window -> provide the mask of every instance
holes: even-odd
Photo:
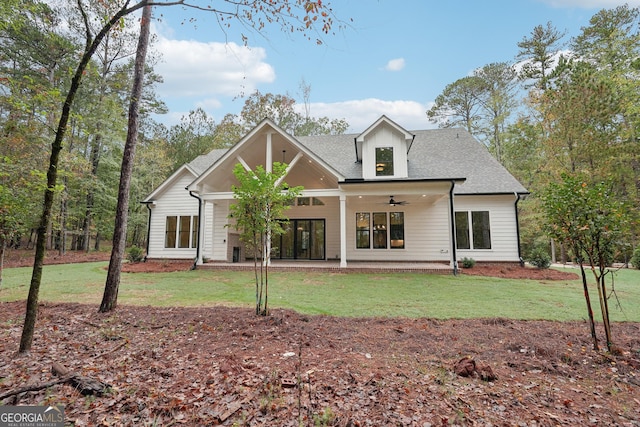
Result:
[[[404,249],[404,212],[390,212],[390,235],[391,249]]]
[[[197,245],[199,216],[166,216],[165,239],[165,248],[195,248]]]
[[[488,211],[474,211],[470,212],[463,211],[455,213],[456,237],[457,249],[491,249],[490,220]]]
[[[387,217],[386,213],[382,212],[383,213],[373,213],[373,249],[387,249]]]
[[[366,249],[370,248],[370,213],[356,213],[356,248],[361,249]]]
[[[325,204],[322,200],[315,197],[299,197],[295,200],[297,200],[297,206],[311,206],[309,205],[318,206],[322,206]]]
[[[376,176],[394,176],[393,159],[393,147],[376,147]]]
[[[165,248],[172,248],[176,247],[176,242],[177,220],[177,216],[166,216],[165,243]]]
[[[356,249],[404,249],[405,245],[404,240],[404,212],[377,212],[373,213],[365,212],[360,212],[356,214]]]
[[[478,211],[476,212],[472,212],[472,226],[473,244],[475,249],[491,249],[490,229],[489,212],[487,211]]]

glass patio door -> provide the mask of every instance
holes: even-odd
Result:
[[[325,260],[325,220],[320,220],[292,219],[285,227],[285,233],[276,238],[272,256],[276,259],[317,260]]]

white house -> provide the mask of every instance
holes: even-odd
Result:
[[[291,186],[304,186],[304,191],[287,213],[289,221],[286,232],[272,241],[272,260],[339,260],[340,268],[357,261],[382,261],[446,263],[456,270],[458,261],[466,257],[481,262],[520,262],[518,214],[518,202],[527,191],[488,151],[485,147],[463,129],[440,129],[409,132],[383,115],[361,134],[296,137],[288,134],[269,119],[265,119],[230,149],[212,151],[181,167],[143,201],[149,207],[149,233],[147,259],[193,259],[196,266],[205,262],[232,262],[244,259],[244,250],[236,230],[229,223],[229,207],[234,201],[231,185],[237,183],[231,170],[239,163],[250,170],[261,164],[268,170],[275,160],[289,165],[285,181]]]

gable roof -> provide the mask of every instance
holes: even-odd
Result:
[[[157,199],[158,195],[162,193],[167,189],[171,188],[176,180],[185,174],[189,174],[193,178],[197,177],[201,173],[191,167],[190,164],[185,164],[177,169],[170,177],[163,181],[161,185],[154,189],[152,193],[147,196],[141,203],[149,203],[153,202]]]
[[[489,152],[487,148],[464,129],[431,129],[405,132],[412,137],[411,149],[408,154],[408,180],[448,180],[465,178],[465,183],[455,186],[455,194],[528,194],[528,192]],[[270,125],[286,136],[338,174],[345,180],[362,180],[362,162],[357,161],[354,152],[354,142],[367,131],[358,134],[326,135],[291,137],[269,120],[265,120],[240,141],[245,141],[259,128]],[[193,173],[196,182],[219,161],[230,154],[240,143],[228,149],[216,149],[204,155],[199,156],[187,165],[183,166]],[[149,200],[162,189],[158,188],[146,199]],[[170,178],[161,187],[168,185]],[[377,123],[384,119],[388,121],[384,115]],[[376,127],[372,125],[368,130]]]
[[[489,153],[488,149],[464,129],[432,129],[409,132],[415,136],[408,157],[408,180],[444,180],[466,178],[466,182],[462,185],[456,186],[455,194],[498,194],[513,193],[528,194],[527,190]],[[299,141],[339,171],[347,179],[362,179],[362,163],[356,161],[353,151],[353,141],[359,134],[347,134],[343,135],[330,135],[298,137]]]
[[[356,154],[356,160],[361,163],[362,159],[362,148],[365,138],[372,133],[374,133],[381,125],[386,125],[402,136],[405,141],[407,148],[407,153],[415,136],[384,115],[382,115],[378,120],[371,125],[363,132],[354,138]]]

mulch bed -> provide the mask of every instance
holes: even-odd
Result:
[[[517,321],[499,318],[453,320],[368,318],[360,319],[302,315],[288,310],[275,310],[267,317],[257,317],[250,309],[222,307],[176,308],[119,306],[114,313],[98,314],[96,306],[73,304],[41,304],[31,354],[17,355],[24,310],[24,302],[0,303],[0,396],[30,385],[59,382],[45,389],[25,392],[0,399],[0,404],[15,405],[63,404],[67,422],[77,426],[185,425],[190,426],[456,426],[640,426],[640,323],[614,323],[613,332],[619,355],[593,351],[586,322]],[[109,386],[103,395],[84,395],[73,383],[57,381],[51,369],[61,364],[77,378],[88,378]],[[484,269],[480,264],[462,274]]]

